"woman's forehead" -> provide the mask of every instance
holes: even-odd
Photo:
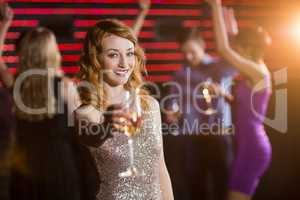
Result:
[[[115,49],[118,50],[124,50],[133,49],[134,47],[134,43],[127,39],[116,35],[109,35],[105,37],[104,37],[102,42],[103,48],[103,50]]]

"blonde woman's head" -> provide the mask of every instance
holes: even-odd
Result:
[[[55,112],[55,99],[52,92],[49,93],[50,84],[48,83],[54,80],[55,71],[59,68],[61,60],[61,56],[58,49],[55,36],[51,30],[41,27],[37,27],[23,34],[19,39],[16,45],[17,53],[19,57],[19,66],[17,70],[16,83],[21,79],[22,75],[29,72],[33,72],[33,70],[39,70],[44,72],[43,75],[39,74],[29,74],[20,84],[20,91],[19,97],[16,102],[16,113],[17,117],[30,121],[37,121],[54,116]],[[22,102],[28,109],[34,109],[47,108],[46,112],[35,114],[23,109],[18,102]],[[49,69],[53,72],[54,73],[49,73]]]
[[[94,93],[84,89],[80,90],[81,98],[84,103],[100,107],[107,105],[105,95],[104,84],[108,84],[113,87],[120,86],[124,86],[125,89],[130,91],[139,87],[143,84],[142,73],[145,72],[145,58],[143,50],[139,46],[136,38],[129,27],[117,20],[111,19],[106,20],[101,20],[87,32],[80,60],[80,68],[79,77],[81,80],[89,82],[95,89]]]

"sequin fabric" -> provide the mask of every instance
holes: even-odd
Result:
[[[117,134],[112,138],[107,140],[101,147],[95,148],[91,148],[92,155],[94,156],[101,179],[100,190],[97,196],[97,200],[161,200],[161,193],[159,181],[159,164],[162,145],[161,132],[160,111],[156,101],[157,100],[151,99],[149,109],[147,112],[143,112],[142,118],[143,120],[141,129],[139,133],[133,137],[134,153],[134,164],[139,171],[144,173],[144,176],[120,178],[118,173],[125,171],[129,165],[129,155],[128,138],[123,134]]]

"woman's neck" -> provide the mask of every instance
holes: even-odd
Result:
[[[124,98],[125,94],[125,90],[123,85],[117,86],[112,86],[106,83],[104,83],[104,87],[106,94],[107,99],[110,105],[111,104],[120,104]]]

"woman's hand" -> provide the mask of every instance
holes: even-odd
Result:
[[[224,6],[222,7],[224,22],[225,22],[226,30],[228,34],[228,35],[233,36],[237,34],[238,32],[238,25],[234,12],[233,8],[229,8]],[[206,0],[207,3],[211,5],[209,6],[221,6],[221,0]]]
[[[120,104],[117,104],[109,106],[104,114],[104,120],[103,124],[106,129],[109,133],[107,134],[112,134],[112,135],[120,133],[124,133],[126,129],[126,127],[130,125],[131,121],[130,119],[130,115],[125,112],[124,106],[123,106]]]
[[[233,8],[223,7],[223,14],[226,28],[228,35],[233,36],[237,35],[238,33],[238,25],[234,12]]]
[[[208,4],[212,5],[217,4],[221,4],[221,0],[205,0]]]
[[[13,10],[9,7],[7,3],[1,3],[0,6],[0,21],[2,26],[9,25],[10,25],[11,22],[13,18]]]
[[[219,96],[225,98],[225,99],[227,102],[231,102],[235,99],[234,98],[231,94],[226,92],[225,89],[218,83],[214,82],[210,84],[210,90],[211,94],[216,95],[214,96]]]
[[[151,0],[139,0],[139,5],[141,10],[149,10],[151,5]]]

